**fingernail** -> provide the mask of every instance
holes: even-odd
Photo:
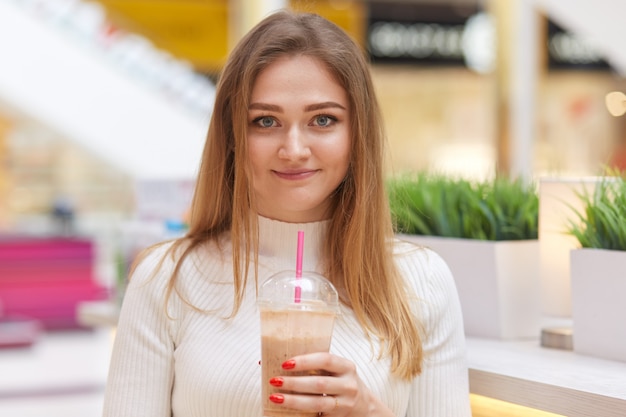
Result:
[[[294,360],[287,360],[282,364],[282,368],[285,369],[293,369],[295,366],[296,365]]]
[[[269,400],[275,403],[281,404],[284,402],[284,398],[283,395],[277,394],[272,394],[269,396]]]
[[[274,377],[270,379],[269,383],[273,386],[278,387],[282,387],[283,383],[283,379],[278,377]]]

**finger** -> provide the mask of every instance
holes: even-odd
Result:
[[[311,395],[285,394],[273,394],[270,400],[276,403],[282,404],[282,407],[300,410],[307,412],[322,413],[325,415],[337,411],[340,406],[338,397],[327,395]]]
[[[339,374],[343,374],[356,371],[355,370],[354,364],[348,360],[326,352],[319,352],[309,354],[296,356],[288,360],[283,363],[283,369],[290,371],[302,371],[323,370],[335,375]]]
[[[322,395],[336,395],[341,391],[342,381],[336,377],[326,376],[283,376],[279,377],[275,377],[270,380],[270,384],[283,390],[295,393]]]

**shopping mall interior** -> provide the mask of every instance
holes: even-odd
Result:
[[[93,417],[100,416],[117,315],[129,264],[141,248],[183,234],[219,76],[230,49],[260,18],[280,7],[317,12],[342,27],[367,53],[388,139],[386,169],[389,177],[417,172],[435,172],[479,181],[504,176],[539,184],[542,179],[596,178],[609,170],[626,170],[626,49],[625,2],[618,0],[213,0],[0,0],[0,415],[15,417]],[[541,363],[561,363],[565,379],[599,379],[597,389],[482,369],[476,363],[489,356],[487,347],[471,340],[470,383],[474,416],[625,416],[626,410],[626,388],[626,363],[585,357],[580,367],[565,351],[539,353]],[[593,403],[599,414],[571,411],[570,397]],[[555,322],[568,324],[572,314],[544,310]],[[526,361],[523,355],[501,361]]]

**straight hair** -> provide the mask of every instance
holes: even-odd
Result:
[[[270,15],[254,27],[238,44],[230,55],[217,84],[215,101],[191,206],[188,233],[171,246],[168,253],[175,258],[175,266],[168,284],[167,297],[176,289],[176,281],[183,261],[197,247],[209,241],[219,243],[219,237],[226,233],[231,234],[234,281],[233,308],[230,317],[237,315],[250,275],[258,285],[258,226],[253,189],[247,149],[247,125],[249,101],[256,78],[269,65],[284,56],[308,56],[321,62],[348,94],[350,108],[351,156],[347,176],[333,195],[333,204],[323,252],[325,274],[341,293],[341,302],[351,308],[368,335],[376,337],[381,345],[380,356],[391,356],[391,373],[408,380],[421,372],[422,356],[421,325],[410,308],[407,285],[397,269],[393,256],[394,234],[385,186],[383,169],[385,136],[380,112],[369,70],[369,64],[362,50],[342,29],[318,15],[281,10]]]

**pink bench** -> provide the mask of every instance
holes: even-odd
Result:
[[[109,297],[107,290],[94,279],[94,243],[88,239],[68,238],[6,238],[0,238],[0,320],[21,320],[28,319],[38,321],[43,329],[69,329],[80,328],[75,315],[78,302],[105,299]]]

